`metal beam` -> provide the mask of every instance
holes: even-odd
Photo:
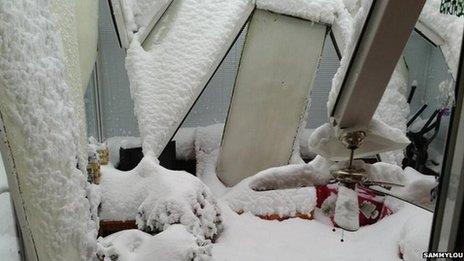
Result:
[[[370,122],[387,86],[393,72],[414,27],[424,4],[426,0],[407,0],[401,1],[391,0],[373,1],[370,14],[363,29],[353,55],[331,115],[334,119],[335,124],[342,128],[346,128],[362,126],[367,126]]]

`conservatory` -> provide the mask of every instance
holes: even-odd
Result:
[[[464,32],[463,1],[441,0],[160,0],[0,0],[0,260],[82,260],[159,261],[246,260],[393,260],[464,259],[464,70],[461,52]]]

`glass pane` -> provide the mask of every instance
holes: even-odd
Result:
[[[138,136],[138,126],[136,118],[134,114],[134,105],[130,94],[129,83],[125,67],[125,50],[119,46],[118,37],[113,26],[112,15],[108,3],[104,1],[100,1],[99,16],[99,48],[98,69],[98,81],[100,93],[103,139],[116,136]]]
[[[86,114],[87,132],[87,137],[93,137],[99,139],[98,122],[97,109],[98,111],[97,105],[99,101],[97,100],[96,95],[97,90],[95,84],[94,78],[95,70],[92,75],[86,90],[84,98]]]
[[[404,150],[379,154],[381,160],[399,165],[404,169],[405,187],[401,188],[392,188],[387,192],[403,200],[430,211],[434,211],[438,192],[438,183],[443,164],[451,113],[454,108],[456,68],[461,47],[462,31],[462,20],[454,16],[439,14],[439,3],[435,1],[427,1],[414,31],[411,35],[391,79],[388,87],[375,114],[388,124],[402,130],[411,142]]]

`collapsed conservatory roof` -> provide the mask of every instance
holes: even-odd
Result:
[[[193,104],[198,97],[238,35],[241,31],[254,7],[254,1],[246,0],[220,1],[206,1],[183,0],[173,2],[159,22],[154,27],[152,31],[143,44],[135,37],[127,51],[126,66],[131,86],[131,93],[135,103],[135,112],[138,119],[140,132],[142,139],[144,152],[152,151],[157,157],[172,137]],[[258,0],[255,5],[260,8],[296,16],[316,22],[332,25],[337,28],[342,43],[347,41],[351,33],[353,19],[341,0],[327,1],[318,0],[308,1],[295,0],[286,2]]]

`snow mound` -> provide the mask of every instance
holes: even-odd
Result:
[[[360,224],[359,223],[359,214],[358,195],[357,191],[348,188],[344,186],[338,186],[338,194],[335,207],[334,219],[335,223],[347,230],[351,231],[355,231],[359,229]]]
[[[421,173],[412,168],[408,167],[404,170],[406,182],[406,186],[403,188],[397,188],[396,191],[398,191],[400,197],[404,199],[419,205],[427,207],[428,209],[432,209],[435,203],[432,195],[432,191],[438,184],[437,180],[432,176],[428,176]]]
[[[215,201],[207,187],[197,178],[184,171],[171,171],[160,166],[156,160],[146,155],[136,168],[127,172],[123,172],[108,166],[101,166],[102,178],[100,186],[102,193],[102,203],[100,215],[101,220],[115,220],[122,221],[135,219],[139,228],[148,231],[163,231],[172,224],[180,223],[186,226],[188,230],[197,236],[205,238],[212,238],[220,232],[221,228],[220,212]]]
[[[282,182],[289,182],[293,185],[298,184],[302,184],[307,185],[307,173],[318,175],[316,168],[310,164],[295,164],[264,170],[253,176],[245,179],[235,186],[221,198],[237,213],[248,212],[254,215],[261,216],[272,216],[277,215],[280,217],[294,217],[298,214],[303,214],[311,217],[313,211],[316,205],[316,196],[314,187],[295,188],[282,190],[256,191],[254,189],[265,187],[272,187],[282,185]]]
[[[113,166],[118,166],[119,162],[119,152],[120,148],[124,148],[127,149],[141,147],[141,141],[139,137],[123,136],[114,136],[116,137],[111,137],[105,140],[109,151],[110,162],[111,162]]]
[[[307,164],[295,164],[272,168],[264,170],[255,175],[250,184],[250,188],[257,191],[301,187],[306,186],[325,185],[331,179],[329,167],[333,163],[318,155],[315,159]]]
[[[126,62],[126,67],[130,83],[131,94],[135,104],[135,112],[138,120],[144,153],[152,153],[157,157],[168,142],[207,82],[245,22],[253,7],[251,0],[217,0],[209,1],[187,0],[179,0],[172,3],[170,7],[146,40],[144,48],[136,38],[132,41],[127,53]]]
[[[322,168],[324,168],[325,159],[319,158],[309,165],[303,164],[285,166],[263,171],[256,175],[245,179],[235,186],[231,188],[227,188],[218,178],[216,172],[216,167],[218,154],[223,126],[223,123],[209,126],[197,128],[194,143],[197,162],[197,176],[211,189],[214,194],[229,205],[235,212],[250,212],[255,215],[264,216],[294,217],[297,214],[306,214],[310,215],[316,204],[315,193],[314,188],[304,188],[275,191],[256,192],[251,188],[260,177],[265,177],[272,181],[277,181],[285,175],[289,173],[300,173]]]
[[[411,217],[405,222],[401,231],[399,245],[400,251],[404,260],[409,261],[419,261],[424,260],[422,257],[422,253],[428,251],[428,246],[432,224],[433,214],[429,212],[418,212],[415,216]]]
[[[187,127],[179,129],[173,139],[176,144],[176,158],[182,160],[191,160],[197,157],[195,150],[196,148],[209,153],[219,148],[221,141],[224,124],[222,123],[201,127]],[[309,146],[308,141],[311,134],[314,130],[312,129],[302,129],[298,139],[301,156],[306,159],[311,159],[316,156],[315,152]]]
[[[195,155],[194,144],[196,132],[196,128],[192,127],[190,128],[180,128],[177,132],[173,139],[175,141],[176,147],[176,159],[183,160],[191,160],[195,158]]]
[[[113,260],[130,261],[144,261],[148,260],[165,261],[200,261],[209,260],[211,256],[211,246],[208,242],[197,238],[187,231],[184,225],[175,224],[171,226],[164,231],[158,234],[153,236],[139,230],[126,230],[116,233],[104,238],[99,238],[99,247],[98,256],[105,261]]]
[[[223,200],[237,213],[249,212],[254,215],[261,216],[273,216],[277,215],[281,218],[294,217],[298,214],[303,214],[311,217],[316,204],[316,196],[314,188],[309,187],[283,190],[255,191],[252,189],[253,183],[256,179],[256,176],[252,176],[243,180],[233,188],[221,198]],[[276,168],[271,171],[280,171]],[[297,168],[301,168],[304,166],[297,166]],[[256,175],[263,174],[261,172]]]

